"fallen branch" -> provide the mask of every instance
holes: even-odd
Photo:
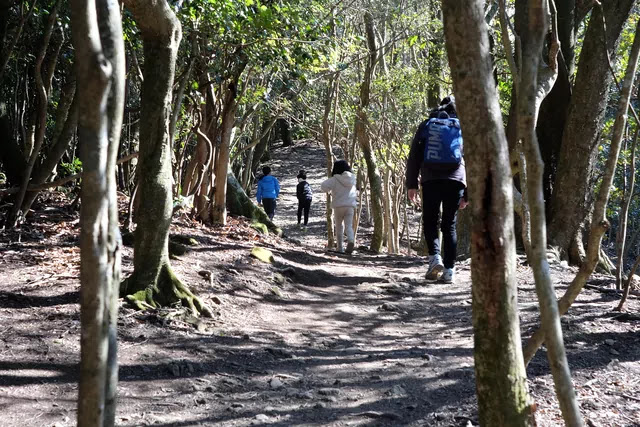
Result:
[[[61,178],[50,182],[37,185],[30,186],[27,188],[27,192],[40,191],[50,188],[61,186],[69,182],[82,178],[83,173],[79,173],[70,176]],[[21,187],[12,187],[4,190],[0,190],[0,197],[12,194],[18,193]],[[117,160],[117,164],[121,164],[131,160],[138,157],[138,152],[127,155]]]

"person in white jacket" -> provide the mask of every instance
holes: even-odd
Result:
[[[355,244],[353,225],[354,212],[357,205],[357,201],[356,178],[346,160],[339,160],[334,163],[331,177],[322,182],[321,187],[322,191],[333,194],[332,204],[336,225],[336,229],[338,248],[338,252],[343,252],[343,234],[346,230],[347,240],[346,254],[349,254],[353,252]]]

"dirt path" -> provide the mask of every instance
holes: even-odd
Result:
[[[232,218],[228,227],[212,230],[184,220],[177,220],[173,232],[194,237],[200,244],[173,262],[174,269],[189,285],[217,308],[215,319],[192,319],[177,308],[142,314],[123,306],[120,313],[120,397],[116,422],[122,426],[236,426],[259,425],[296,426],[471,426],[477,424],[473,370],[469,263],[459,264],[457,285],[422,282],[423,259],[403,256],[374,255],[361,250],[351,257],[324,251],[324,198],[317,190],[325,171],[321,147],[309,144],[278,150],[271,166],[284,187],[275,219],[291,238],[259,237],[244,221]],[[0,426],[74,426],[79,350],[77,213],[61,209],[38,216],[21,234],[0,234],[0,272],[4,280],[0,293]],[[610,312],[617,296],[587,289],[563,324],[571,364],[583,414],[596,426],[640,426],[640,346],[639,321],[614,321]],[[538,424],[544,426],[561,425],[544,352],[540,352],[529,367],[530,387],[538,405]],[[316,192],[308,233],[295,229],[295,176],[303,163]],[[523,331],[528,331],[535,322],[535,296],[529,268],[518,265]],[[554,262],[552,269],[560,293],[574,274],[573,269]],[[264,264],[248,256],[254,244],[272,250],[276,263]],[[124,274],[131,269],[131,248],[124,248]],[[608,285],[612,278],[598,275],[591,283]],[[631,299],[630,312],[639,312],[638,299]]]

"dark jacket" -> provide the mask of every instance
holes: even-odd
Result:
[[[419,184],[418,177],[420,177],[420,183],[423,184],[429,181],[447,179],[461,182],[465,187],[465,197],[466,195],[466,175],[464,158],[460,164],[449,169],[442,170],[438,170],[426,167],[423,165],[425,142],[418,137],[422,132],[423,127],[427,125],[427,119],[420,124],[412,142],[407,164],[406,175],[406,184],[408,189],[417,189]]]
[[[297,199],[300,201],[308,200],[312,200],[312,191],[310,186],[306,180],[301,180],[297,185],[296,193],[297,195]]]

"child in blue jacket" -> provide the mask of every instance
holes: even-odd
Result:
[[[265,166],[262,168],[263,176],[258,181],[258,185],[256,197],[258,204],[262,204],[265,212],[268,216],[271,221],[274,217],[276,206],[276,200],[280,191],[280,186],[278,180],[272,176],[270,167]]]

